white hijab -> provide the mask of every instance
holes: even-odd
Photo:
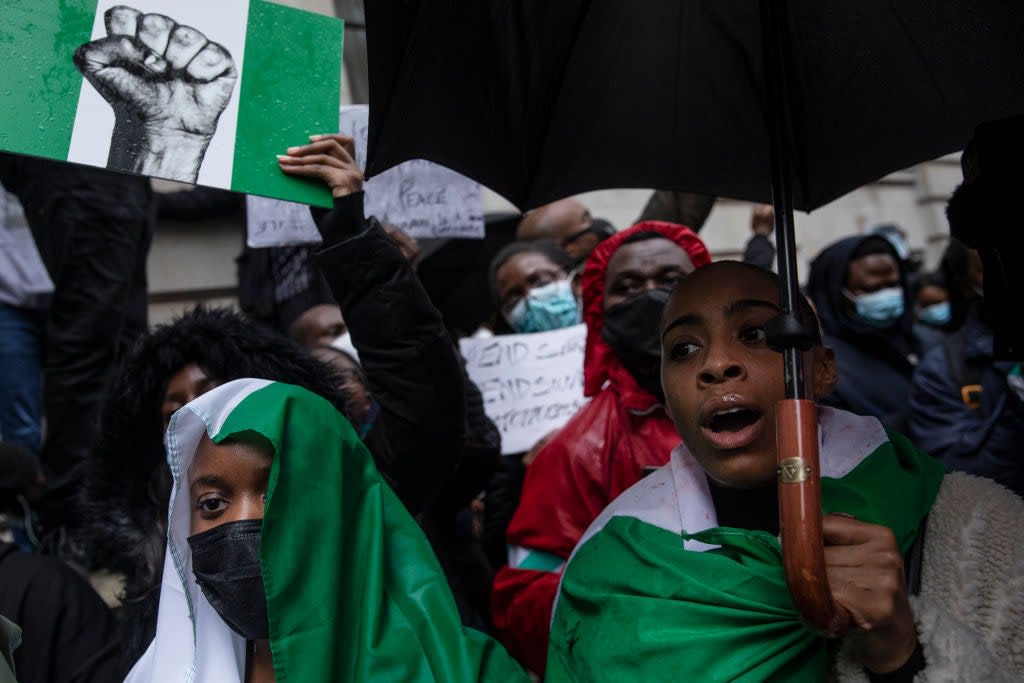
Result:
[[[187,471],[204,434],[212,436],[218,433],[230,413],[249,394],[270,384],[267,380],[241,379],[225,384],[205,394],[177,411],[172,418],[165,439],[168,462],[173,476],[173,487],[169,502],[168,534],[155,638],[125,679],[126,683],[243,683],[245,674],[246,641],[227,626],[205,597],[194,578],[190,547],[186,540],[191,534],[191,513]]]

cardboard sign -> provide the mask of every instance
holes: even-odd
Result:
[[[471,238],[480,239],[484,237],[484,222],[480,185],[472,180],[438,164],[423,160],[411,160],[375,176],[366,182],[365,213],[376,217],[382,222],[393,224],[414,238]],[[368,123],[368,107],[364,105],[342,106],[339,131],[355,138],[358,165],[365,169]]]
[[[393,224],[415,239],[436,238],[484,238],[484,224],[480,185],[449,169],[425,160],[412,160],[371,178],[365,184],[364,210],[367,216],[376,216],[381,222]],[[247,201],[247,242],[250,247],[257,248],[321,242],[321,238],[306,208],[294,203],[250,197]],[[362,104],[341,107],[339,131],[355,139],[357,165],[365,167],[368,124],[368,107]]]
[[[329,207],[330,194],[321,182],[288,177],[280,171],[275,157],[291,146],[307,142],[310,135],[335,129],[340,92],[342,24],[339,20],[258,0],[64,0],[55,3],[34,0],[0,0],[4,34],[0,44],[0,87],[5,111],[0,121],[0,150]]]
[[[247,243],[250,248],[259,248],[305,244],[319,244],[322,240],[310,213],[309,207],[303,204],[288,202],[253,196],[246,197]]]
[[[535,443],[550,432],[561,428],[587,401],[583,395],[583,364],[586,334],[586,325],[579,325],[550,332],[482,338],[468,338],[460,341],[461,351],[467,362],[467,373],[481,391],[486,414],[498,427],[502,436],[502,453],[506,455],[528,451]]]

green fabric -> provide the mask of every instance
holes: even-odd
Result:
[[[14,652],[20,646],[22,638],[21,629],[15,624],[4,617],[0,616],[0,683],[16,683],[14,659]]]
[[[97,4],[97,0],[78,0],[57,2],[33,0],[0,0],[0,89],[3,105],[0,133],[0,150],[64,160],[68,154],[83,78],[70,57],[79,46],[90,41]]]
[[[270,477],[262,535],[261,559],[268,607],[271,648],[278,682],[346,681],[443,682],[497,681],[508,683],[528,680],[524,672],[495,641],[462,625],[444,575],[424,535],[377,471],[370,455],[349,423],[326,401],[298,387],[276,383],[251,393],[232,411],[213,441],[262,435],[276,451]]]
[[[279,171],[276,156],[291,146],[306,144],[310,135],[337,132],[339,124],[340,83],[343,23],[335,19],[309,12],[302,12],[264,0],[250,0],[231,186],[232,191],[274,197],[283,197],[295,202],[332,207],[331,193],[322,182],[288,176]],[[288,41],[278,49],[271,47],[282,43],[280,36],[288,36]],[[324,79],[323,73],[338,74],[338,78]]]
[[[565,572],[552,626],[546,682],[643,680],[758,681],[825,681],[830,664],[829,643],[804,626],[791,601],[783,574],[781,548],[777,539],[766,532],[718,527],[683,537],[632,517],[615,517],[579,549]],[[823,512],[847,512],[858,519],[891,527],[903,549],[907,549],[935,499],[944,474],[941,464],[916,450],[902,437],[893,433],[891,441],[878,448],[843,478],[822,480]],[[722,547],[705,552],[685,551],[683,541],[691,539]]]

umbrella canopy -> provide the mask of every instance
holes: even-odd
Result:
[[[426,158],[471,176],[525,210],[581,191],[617,187],[641,187],[693,191],[755,201],[770,201],[770,146],[771,130],[759,3],[752,0],[557,0],[377,0],[367,5],[371,119],[367,170],[372,175],[411,158]],[[1024,112],[1024,14],[1013,0],[794,0],[787,3],[788,47],[784,65],[790,75],[788,111],[793,207],[807,212],[885,174],[963,148],[977,123]]]
[[[809,211],[887,173],[964,147],[979,123],[1024,113],[1024,15],[1017,0],[644,0],[616,0],[376,0],[367,6],[370,83],[370,123],[367,171],[371,175],[411,158],[428,158],[478,180],[525,210],[582,191],[616,187],[657,187],[775,203],[782,314],[766,326],[769,346],[783,352],[787,398],[778,408],[779,502],[785,572],[793,601],[806,620],[825,634],[845,630],[850,615],[835,602],[828,585],[823,554],[816,407],[804,396],[801,348],[809,348],[816,335],[799,313],[793,220],[793,208]]]

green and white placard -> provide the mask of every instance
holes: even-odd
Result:
[[[275,156],[290,146],[304,143],[310,134],[337,131],[343,23],[336,19],[256,0],[0,0],[0,95],[0,150],[329,207],[331,195],[318,183],[287,177],[279,171]]]

